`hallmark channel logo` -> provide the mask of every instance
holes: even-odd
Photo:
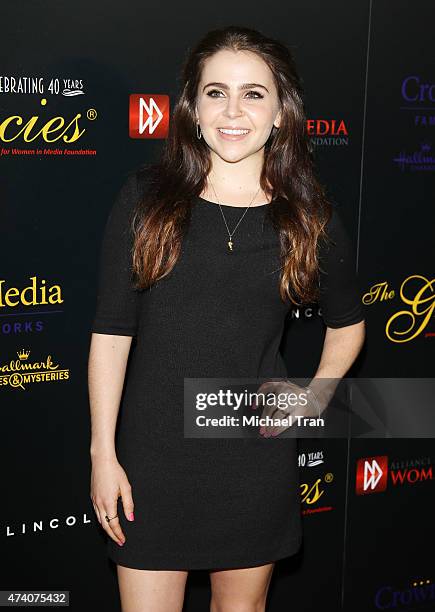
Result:
[[[422,143],[419,151],[409,152],[401,151],[393,160],[403,173],[405,171],[414,172],[431,172],[435,170],[435,157],[431,151],[432,146],[428,143]]]
[[[150,138],[155,139],[166,138],[168,134],[169,122],[169,96],[157,94],[131,94],[129,108],[129,136],[132,138]]]
[[[393,461],[388,466],[388,456],[372,456],[374,457],[362,458],[357,461],[356,472],[356,493],[359,495],[382,492],[386,490],[389,482],[394,487],[398,486],[415,485],[415,484],[433,480],[433,471],[430,457],[424,457],[416,459]]]
[[[69,370],[60,368],[58,364],[54,363],[51,355],[48,355],[45,360],[39,361],[33,361],[29,360],[31,350],[21,349],[17,351],[18,359],[9,362],[4,364],[0,363],[0,387],[20,388],[25,390],[25,385],[35,383],[60,381],[69,379]]]

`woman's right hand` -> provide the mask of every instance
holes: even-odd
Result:
[[[104,516],[114,517],[117,513],[117,500],[121,495],[123,507],[126,518],[130,521],[134,520],[134,505],[132,497],[131,486],[124,470],[115,457],[111,458],[101,457],[93,457],[92,462],[91,485],[90,495],[99,523],[111,538],[120,545],[123,545],[126,539],[121,528],[118,517],[114,518],[108,522]]]

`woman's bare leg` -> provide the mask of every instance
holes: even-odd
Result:
[[[185,588],[188,571],[144,570],[128,568],[117,564],[117,570],[122,612],[182,612]]]
[[[273,571],[274,563],[270,563],[262,566],[247,568],[211,571],[210,576],[212,595],[210,607],[210,612],[265,612],[267,594]]]

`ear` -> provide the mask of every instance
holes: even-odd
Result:
[[[278,112],[275,118],[273,125],[278,128],[280,127],[281,119],[281,111],[278,111]]]

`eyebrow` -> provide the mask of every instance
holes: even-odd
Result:
[[[254,88],[261,88],[265,90],[269,93],[268,89],[263,85],[256,83],[244,83],[239,86],[238,89],[241,90],[249,89]],[[224,83],[216,82],[213,82],[209,83],[203,87],[203,92],[207,86],[214,86],[219,87],[223,89],[229,89],[229,87]]]

